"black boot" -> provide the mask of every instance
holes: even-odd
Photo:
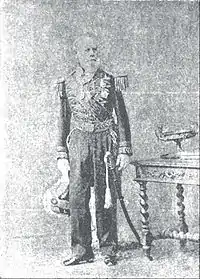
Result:
[[[63,260],[63,264],[66,266],[75,265],[82,263],[87,263],[85,262],[92,263],[94,260],[94,255],[93,251],[91,247],[90,247],[86,249],[86,253],[82,256],[78,257],[80,256],[75,256],[68,259],[64,261]]]
[[[104,258],[104,263],[108,266],[112,266],[117,264],[117,260],[115,254],[114,256],[108,255],[107,254]]]

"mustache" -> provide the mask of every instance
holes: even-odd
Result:
[[[96,62],[97,58],[97,57],[93,55],[92,54],[89,58],[89,60],[95,60]]]

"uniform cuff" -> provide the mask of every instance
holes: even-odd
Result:
[[[69,159],[68,153],[66,149],[66,147],[61,146],[57,146],[57,156],[56,156],[58,161],[58,159]]]
[[[121,154],[126,154],[130,156],[133,154],[132,151],[131,143],[127,141],[122,141],[124,142],[120,142],[119,145],[118,153]]]

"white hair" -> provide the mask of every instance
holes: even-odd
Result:
[[[77,49],[80,44],[87,39],[91,39],[95,41],[96,45],[97,43],[98,45],[97,38],[94,34],[90,33],[85,33],[83,34],[76,39],[75,40],[73,44],[73,49],[76,53],[77,51]]]

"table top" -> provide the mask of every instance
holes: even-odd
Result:
[[[165,159],[157,158],[153,158],[151,159],[143,160],[139,160],[131,161],[130,164],[137,166],[141,166],[158,167],[164,167],[181,168],[185,168],[200,169],[200,163],[198,159]]]

